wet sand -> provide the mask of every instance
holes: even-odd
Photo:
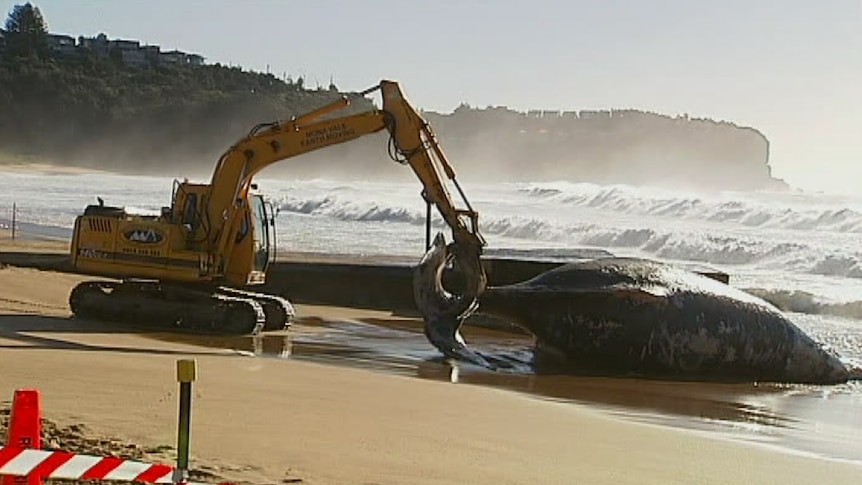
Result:
[[[217,471],[218,478],[264,483],[301,479],[305,483],[783,483],[859,483],[862,466],[814,458],[727,439],[723,433],[676,429],[679,421],[700,417],[743,424],[740,414],[758,417],[764,426],[782,429],[781,416],[774,422],[761,404],[775,398],[786,403],[787,389],[539,375],[524,372],[529,358],[525,337],[488,331],[465,332],[468,340],[485,351],[503,353],[512,361],[512,373],[498,374],[442,362],[421,335],[416,319],[394,317],[388,313],[321,306],[298,305],[304,320],[289,332],[264,337],[220,340],[186,335],[141,334],[122,328],[69,318],[66,300],[71,287],[83,277],[9,267],[0,270],[0,398],[7,399],[17,387],[41,388],[47,417],[63,425],[84,423],[92,434],[110,436],[155,448],[175,443],[176,413],[175,359],[193,356],[198,359],[201,380],[196,384],[192,441],[193,465]],[[280,358],[253,358],[248,353]]]
[[[445,360],[425,341],[419,319],[376,316],[356,312],[342,315],[337,319],[304,318],[289,331],[253,337],[207,337],[171,334],[152,334],[153,338],[220,349],[229,349],[264,358],[289,359],[332,364],[430,380],[504,389],[547,401],[584,404],[623,419],[707,432],[728,438],[782,447],[788,451],[862,463],[862,396],[860,382],[837,386],[781,385],[775,384],[679,382],[617,377],[575,376],[555,372],[552,366],[534,364],[529,337],[489,329],[464,327],[464,335],[471,347],[511,365],[504,372],[492,372],[480,367]],[[325,313],[321,308],[306,306],[306,312]]]

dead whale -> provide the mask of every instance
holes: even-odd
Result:
[[[850,372],[834,353],[817,343],[768,303],[727,285],[667,264],[633,258],[603,258],[561,266],[522,283],[487,288],[479,299],[480,311],[514,322],[536,336],[537,349],[560,357],[573,372],[642,376],[690,380],[755,381],[830,384],[844,382],[850,378]],[[446,246],[439,238],[419,264],[414,274],[414,289],[417,305],[425,320],[425,335],[446,356],[492,367],[487,358],[467,348],[459,331],[463,319],[475,307],[467,307],[445,291],[440,282],[440,268],[446,264]]]

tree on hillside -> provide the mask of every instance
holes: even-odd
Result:
[[[47,25],[39,9],[29,3],[21,5],[15,5],[5,21],[6,54],[11,57],[37,57],[42,58],[46,57],[48,32]]]

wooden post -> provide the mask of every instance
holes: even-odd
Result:
[[[11,229],[11,239],[14,240],[16,236],[16,223],[17,207],[16,203],[13,202],[12,212]]]

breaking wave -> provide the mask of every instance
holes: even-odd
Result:
[[[730,192],[712,194],[708,196],[679,193],[669,193],[656,190],[624,186],[601,186],[592,184],[553,183],[521,185],[517,190],[530,198],[556,203],[565,206],[607,210],[619,213],[734,224],[752,228],[777,228],[802,231],[829,231],[862,233],[862,206],[846,197],[817,195],[816,203],[810,194],[794,193],[750,193],[742,194]]]
[[[771,239],[725,234],[716,234],[700,231],[674,230],[609,228],[596,224],[585,224],[557,225],[551,222],[532,219],[516,222],[509,218],[488,221],[484,227],[486,233],[509,237],[539,239],[560,244],[625,250],[667,260],[688,261],[724,265],[751,265],[766,269],[830,276],[862,279],[862,252],[832,248],[827,250],[820,245],[806,242],[778,241]]]
[[[374,202],[361,202],[342,200],[334,196],[324,196],[305,199],[288,196],[281,199],[277,205],[280,210],[308,215],[321,215],[341,220],[364,222],[388,222],[418,224],[424,224],[425,216],[423,212],[395,206],[383,206]]]
[[[855,301],[836,303],[822,302],[812,293],[796,290],[785,290],[754,288],[748,288],[743,291],[763,299],[783,311],[819,315],[828,315],[852,319],[862,319],[862,301]]]
[[[855,246],[824,246],[815,238],[776,237],[773,233],[767,236],[755,232],[709,231],[694,225],[654,225],[648,220],[633,227],[616,227],[607,221],[585,222],[574,223],[552,217],[546,208],[534,216],[509,215],[498,213],[482,213],[482,230],[485,236],[518,239],[546,246],[583,247],[616,249],[666,260],[688,261],[724,265],[752,265],[765,269],[862,279],[862,252],[855,251]],[[353,194],[328,193],[311,197],[284,196],[277,202],[281,210],[301,214],[330,217],[342,221],[425,225],[425,213],[421,206],[409,208],[394,201],[376,201],[358,198]],[[601,200],[603,205],[622,206],[609,200],[615,189],[599,191],[604,195],[590,200]],[[692,202],[683,203],[679,202],[670,222],[679,217],[679,207],[698,205]],[[552,190],[540,189],[545,196],[558,193]],[[438,217],[434,226],[442,227]]]

